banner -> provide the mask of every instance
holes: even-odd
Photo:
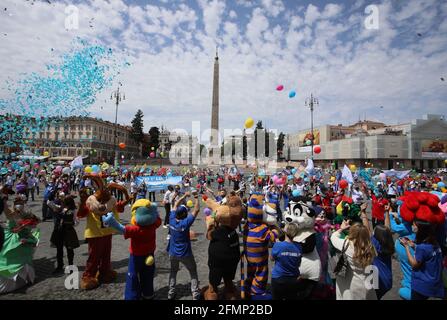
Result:
[[[170,185],[176,185],[181,184],[182,180],[182,176],[171,176],[167,177],[163,176],[138,176],[135,180],[136,183],[138,187],[139,186],[144,182],[146,186],[148,191],[154,191],[165,190]]]
[[[410,174],[411,170],[404,171],[388,170],[383,170],[383,171],[387,177],[395,177],[399,179],[402,179],[409,175],[409,172]]]
[[[443,158],[447,157],[447,140],[422,140],[421,145],[422,153],[422,157],[425,158]]]
[[[349,184],[353,184],[354,182],[353,176],[351,171],[346,164],[344,167],[342,171],[342,179],[345,179]]]

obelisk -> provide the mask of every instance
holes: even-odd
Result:
[[[218,133],[219,127],[219,70],[218,51],[216,46],[216,53],[214,65],[213,84],[212,108],[211,119],[211,128],[212,130],[210,138],[210,157],[214,156],[213,155],[213,149],[217,150],[219,141],[218,137],[219,137]]]

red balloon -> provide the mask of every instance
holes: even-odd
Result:
[[[120,149],[124,149],[126,146],[126,144],[122,142],[120,144],[119,142],[119,147]]]
[[[154,158],[155,157],[155,153],[153,152],[152,152],[149,154],[150,158]]]
[[[321,151],[321,147],[319,146],[315,146],[314,149],[314,153],[319,154]]]
[[[282,91],[284,88],[284,86],[282,85],[278,85],[276,89],[278,91]]]
[[[348,186],[349,185],[347,181],[345,180],[340,180],[339,183],[339,187],[342,189],[346,189]]]

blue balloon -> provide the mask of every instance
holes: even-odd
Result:
[[[93,165],[92,167],[92,171],[95,173],[99,173],[101,169],[100,168],[98,165]]]
[[[291,171],[292,174],[295,174],[297,171],[296,167],[295,169],[294,167]]]
[[[293,180],[294,176],[293,175],[289,175],[288,178],[288,180]]]
[[[292,191],[292,195],[293,197],[297,197],[301,195],[300,191],[295,189],[295,190]]]
[[[296,96],[296,92],[293,90],[289,92],[289,98],[292,98]]]
[[[440,182],[438,183],[437,184],[438,188],[445,188],[445,186],[446,186],[444,182]]]

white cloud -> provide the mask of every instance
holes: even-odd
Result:
[[[277,17],[280,13],[284,11],[285,9],[283,2],[280,0],[262,0],[262,2],[261,2],[263,7],[269,15],[274,16],[272,17]]]
[[[5,98],[8,93],[3,87],[7,78],[18,79],[22,72],[46,73],[45,64],[59,62],[61,55],[69,50],[72,40],[79,36],[89,41],[118,49],[127,49],[129,56],[122,53],[131,64],[127,69],[123,69],[117,81],[123,82],[126,98],[119,110],[120,122],[129,123],[137,109],[141,108],[145,114],[145,129],[162,123],[172,128],[190,129],[192,119],[201,121],[202,127],[209,126],[212,92],[212,79],[215,44],[219,43],[221,127],[231,128],[241,126],[245,118],[250,116],[282,131],[291,132],[308,126],[309,112],[304,106],[304,100],[312,91],[320,98],[320,105],[315,112],[315,124],[344,123],[357,120],[359,112],[373,119],[407,121],[427,113],[445,113],[445,83],[439,80],[447,64],[446,5],[432,0],[420,5],[418,0],[404,1],[396,12],[391,0],[383,0],[380,9],[380,29],[375,31],[363,28],[365,1],[357,1],[358,11],[337,4],[313,5],[285,12],[272,10],[264,5],[277,1],[238,1],[239,8],[218,0],[199,0],[200,10],[195,10],[184,2],[177,1],[174,5],[143,5],[121,1],[90,1],[78,5],[80,13],[80,30],[67,31],[64,27],[64,3],[56,2],[50,6],[41,1],[32,6],[25,1],[4,0],[2,4],[13,16],[0,13],[2,24],[0,57],[4,61],[0,75],[0,98]],[[100,93],[91,114],[114,121],[114,108],[109,95],[114,87]],[[287,92],[294,88],[297,92],[295,99],[288,99]],[[381,105],[390,113],[378,114],[375,106]],[[282,93],[274,89],[280,83],[286,87]],[[415,36],[422,31],[423,37]],[[91,17],[93,26],[89,27]]]

